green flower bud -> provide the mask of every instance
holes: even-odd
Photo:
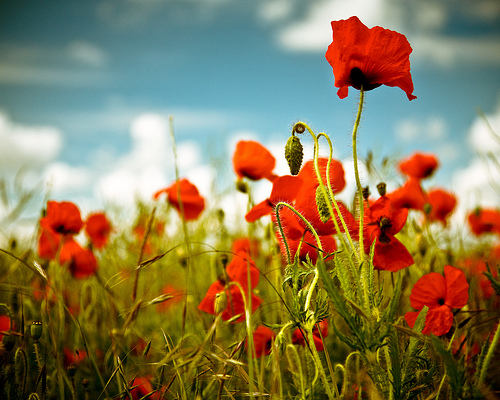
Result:
[[[320,218],[323,223],[326,223],[330,218],[331,217],[330,212],[328,207],[328,203],[323,194],[320,186],[318,186],[316,190],[316,202],[317,208]],[[329,198],[330,204],[331,202]]]
[[[303,156],[303,147],[300,140],[297,136],[291,135],[287,141],[285,148],[285,158],[287,161],[292,175],[297,175],[299,172],[302,164]]]
[[[41,321],[33,321],[30,328],[31,332],[31,335],[34,341],[38,341],[42,335],[43,330],[43,326]]]

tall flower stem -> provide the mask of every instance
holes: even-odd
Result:
[[[362,188],[360,179],[359,174],[358,164],[357,149],[357,133],[359,126],[362,112],[363,108],[364,98],[364,91],[361,85],[360,91],[360,95],[357,114],[353,129],[352,136],[353,159],[356,184],[358,196],[359,206],[359,232],[360,260],[364,262],[365,256],[363,241],[363,229],[364,209],[364,205]]]
[[[364,248],[364,234],[363,230],[364,226],[364,204],[363,191],[359,175],[357,151],[357,132],[359,127],[364,101],[364,90],[362,85],[360,91],[360,95],[357,114],[352,133],[353,160],[355,177],[358,196],[359,208],[359,252],[361,264],[361,282],[365,306],[368,311],[370,310],[370,301],[368,285],[370,279],[368,275],[369,273],[369,267],[367,263]]]

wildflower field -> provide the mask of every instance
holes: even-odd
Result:
[[[333,40],[325,55],[333,71],[339,100],[358,94],[359,106],[351,133],[356,191],[349,205],[337,199],[347,184],[342,164],[334,158],[330,136],[314,131],[305,122],[295,122],[282,147],[291,173],[280,177],[274,173],[276,158],[256,141],[239,141],[232,157],[237,191],[249,196],[245,227],[236,233],[228,224],[223,210],[209,205],[192,183],[176,170],[177,179],[167,188],[158,188],[149,202],[138,204],[132,214],[115,209],[82,214],[76,203],[49,199],[43,204],[33,242],[13,238],[0,249],[0,399],[294,399],[495,399],[500,397],[500,324],[498,265],[500,258],[500,210],[477,206],[469,211],[457,230],[451,223],[458,200],[448,188],[428,187],[426,180],[440,167],[437,155],[415,152],[390,165],[406,182],[391,192],[383,181],[375,187],[365,186],[358,173],[357,133],[363,110],[365,92],[384,85],[402,89],[410,101],[414,99],[409,57],[412,49],[404,35],[379,27],[367,28],[357,17],[332,22]],[[259,179],[273,182],[267,199],[255,198],[252,188]],[[303,152],[303,139],[314,141],[313,154]],[[320,147],[327,150],[331,156],[320,156]]]

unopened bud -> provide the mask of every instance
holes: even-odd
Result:
[[[330,218],[331,217],[328,205],[328,203],[323,194],[322,190],[320,186],[318,186],[316,190],[316,200],[317,208],[320,218],[323,223],[326,223]]]
[[[299,172],[302,164],[303,158],[303,147],[300,140],[297,136],[291,135],[287,141],[285,148],[285,159],[287,160],[290,170],[291,175],[297,175]]]
[[[236,183],[236,188],[239,192],[244,193],[248,193],[248,185],[242,179],[238,179]]]
[[[369,186],[365,186],[362,190],[362,195],[365,201],[368,200],[369,197],[371,193],[370,194]]]
[[[427,216],[430,215],[430,214],[432,210],[432,205],[429,203],[425,203],[423,207],[423,210],[424,212]]]
[[[386,184],[385,182],[381,182],[377,184],[377,189],[380,196],[385,196],[386,192]]]

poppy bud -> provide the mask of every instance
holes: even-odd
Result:
[[[429,203],[425,203],[423,209],[424,212],[427,216],[430,215],[430,214],[432,210],[432,205]]]
[[[385,182],[381,182],[377,184],[377,189],[380,196],[384,196],[386,193],[386,184]]]
[[[84,389],[87,389],[90,383],[90,381],[86,378],[82,380],[82,385]]]
[[[218,314],[222,312],[226,309],[227,303],[227,296],[225,292],[221,292],[217,294],[216,294],[215,298],[214,309],[215,313]]]
[[[362,194],[365,201],[367,201],[371,193],[370,194],[369,186],[365,186],[362,190]]]
[[[318,186],[316,190],[316,200],[317,208],[320,218],[323,223],[326,223],[330,218],[330,212],[328,206],[327,199],[326,201],[324,194],[323,196],[322,190],[320,186]]]
[[[291,175],[297,175],[299,172],[302,164],[303,156],[303,147],[300,140],[297,136],[291,135],[287,141],[285,148],[285,159],[287,160],[290,170]]]
[[[30,328],[31,334],[32,337],[35,342],[39,340],[42,335],[43,330],[43,326],[41,321],[33,321]]]
[[[236,183],[236,188],[239,192],[244,193],[248,193],[248,185],[242,179],[238,179]]]

